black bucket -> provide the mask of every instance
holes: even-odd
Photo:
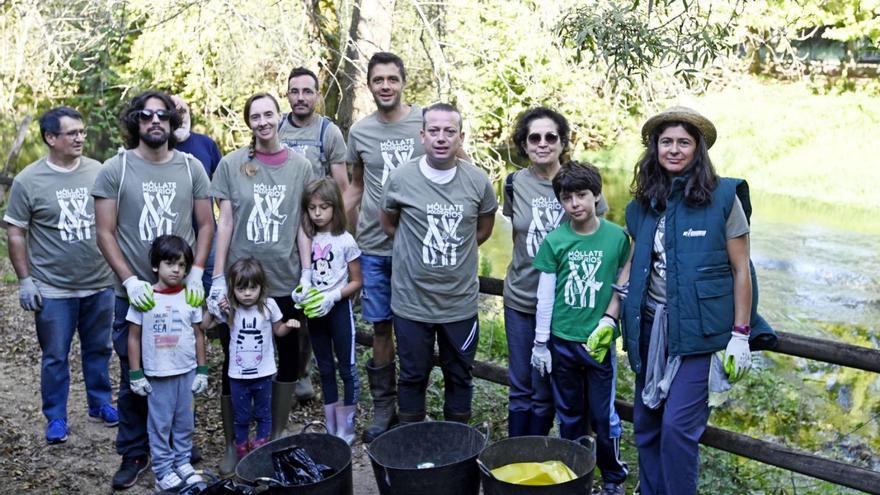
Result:
[[[302,495],[353,495],[351,448],[345,441],[338,437],[328,434],[304,433],[310,425],[306,425],[301,434],[284,437],[270,442],[251,452],[238,463],[235,472],[237,477],[251,485],[265,485],[269,487],[267,491],[260,493]],[[295,446],[303,448],[315,462],[329,466],[336,470],[335,474],[319,482],[296,486],[283,486],[274,479],[274,468],[272,460],[272,453]]]
[[[479,470],[476,463],[476,458],[486,445],[486,435],[463,423],[440,421],[430,421],[401,426],[388,431],[374,440],[367,449],[381,495],[433,495],[438,494],[461,495],[478,495],[480,484]]]
[[[583,437],[576,442],[560,438],[539,436],[525,436],[503,439],[486,448],[479,456],[479,467],[483,485],[483,495],[586,495],[591,493],[594,469],[596,465],[595,444],[592,437]],[[493,469],[513,463],[530,462],[543,462],[552,460],[562,461],[574,472],[577,478],[561,484],[542,486],[531,486],[512,484],[497,479],[489,472]]]

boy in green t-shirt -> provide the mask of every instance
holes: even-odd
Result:
[[[622,494],[628,468],[619,460],[619,420],[613,407],[615,392],[613,342],[618,335],[616,320],[619,309],[619,302],[611,287],[628,258],[630,242],[621,227],[598,217],[595,212],[601,193],[601,176],[593,165],[570,162],[562,167],[552,181],[554,192],[570,219],[547,235],[533,261],[534,267],[541,272],[537,291],[536,338],[532,353],[532,364],[540,373],[551,372],[554,399],[560,424],[560,437],[573,440],[588,433],[588,420],[597,434],[597,464],[601,471],[604,483],[603,494]]]

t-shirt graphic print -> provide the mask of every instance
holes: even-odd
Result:
[[[422,263],[434,267],[440,267],[455,266],[458,261],[458,249],[462,242],[462,237],[458,231],[464,212],[464,206],[460,204],[448,204],[435,203],[426,205],[426,220],[427,230],[422,242]]]
[[[141,187],[144,203],[139,219],[138,226],[141,240],[149,242],[162,235],[170,235],[173,231],[172,227],[177,221],[179,213],[173,210],[174,200],[177,194],[177,183],[172,181],[164,182],[147,181],[141,183]]]
[[[568,252],[569,273],[565,283],[564,292],[565,303],[571,307],[580,308],[596,308],[596,295],[605,283],[596,279],[596,275],[602,265],[603,251],[599,250],[581,250],[575,249]]]
[[[272,185],[261,183],[253,184],[253,192],[254,204],[247,221],[247,239],[255,244],[274,243],[278,242],[280,229],[287,219],[287,215],[279,212],[280,208],[286,196],[287,186],[283,184]]]
[[[414,157],[415,147],[415,138],[404,138],[402,139],[393,139],[383,140],[379,142],[379,146],[384,165],[381,179],[381,183],[384,187],[390,173],[398,168],[398,166],[409,161]]]
[[[76,188],[62,188],[55,191],[56,198],[59,208],[59,218],[57,226],[62,240],[71,243],[92,239],[91,231],[95,221],[94,213],[89,213],[87,207],[91,196],[87,187],[78,187]]]
[[[557,228],[564,214],[563,208],[555,197],[532,197],[531,211],[532,213],[526,240],[527,252],[530,257],[534,257],[547,234]]]

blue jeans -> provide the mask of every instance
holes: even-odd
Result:
[[[355,405],[358,401],[360,385],[356,367],[355,354],[355,327],[349,298],[344,298],[335,304],[328,314],[323,317],[309,320],[308,329],[314,354],[320,373],[324,404],[333,404],[339,400],[338,387],[336,379],[337,362],[340,377],[343,383],[344,393],[343,401],[345,406]],[[334,353],[336,358],[334,362]]]
[[[146,398],[149,404],[148,433],[152,458],[153,471],[158,479],[164,477],[172,468],[179,467],[190,462],[194,425],[192,384],[195,377],[195,369],[182,374],[163,377],[147,377],[152,387],[152,391]]]
[[[361,293],[361,306],[363,319],[371,323],[377,323],[391,320],[393,316],[391,309],[391,280],[392,260],[391,256],[378,256],[362,254],[360,258],[363,281],[363,285]]]
[[[149,448],[147,430],[147,399],[132,392],[130,388],[129,373],[128,344],[129,324],[126,320],[129,304],[125,297],[116,297],[115,302],[112,339],[114,348],[120,360],[120,380],[117,407],[119,414],[119,420],[116,443],[117,453],[125,458],[140,457],[149,453]]]
[[[88,407],[94,409],[112,401],[112,391],[107,364],[111,356],[110,337],[113,297],[112,289],[104,289],[93,295],[82,298],[43,298],[42,310],[35,313],[36,332],[42,353],[41,364],[41,382],[42,410],[47,420],[66,419],[70,377],[69,368],[69,354],[74,332],[78,333],[81,347],[82,370],[87,394]]]
[[[549,374],[542,376],[531,364],[531,353],[535,337],[535,315],[518,311],[505,305],[504,310],[505,326],[508,348],[508,364],[510,384],[509,393],[509,412],[525,412],[540,418],[552,418],[555,413],[551,382]],[[526,431],[513,433],[520,434],[530,434]]]
[[[252,420],[256,422],[256,432],[255,439],[268,439],[271,433],[272,423],[271,413],[272,389],[272,375],[264,377],[251,379],[243,379],[229,378],[234,421],[234,440],[236,444],[245,444],[249,438],[249,427]]]

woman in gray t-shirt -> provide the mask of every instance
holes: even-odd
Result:
[[[240,258],[250,256],[258,260],[266,273],[268,293],[277,303],[285,320],[294,318],[306,322],[302,312],[295,308],[290,291],[300,282],[302,271],[309,265],[307,257],[301,260],[300,253],[310,252],[310,243],[300,228],[302,194],[306,184],[313,179],[312,167],[306,159],[281,144],[277,133],[280,111],[277,101],[269,94],[259,93],[250,97],[245,106],[244,117],[253,134],[251,144],[224,156],[213,176],[212,193],[219,203],[220,215],[218,223],[214,276],[208,310],[216,311],[215,305],[234,287],[227,288],[223,270]],[[278,371],[273,386],[273,440],[282,432],[287,420],[299,367],[299,336],[293,332],[277,339]],[[223,395],[229,395],[227,379],[228,363],[224,362]],[[224,354],[228,361],[228,333],[220,332],[224,337]]]
[[[505,327],[507,336],[510,386],[508,426],[509,436],[532,435],[547,435],[552,427],[555,414],[551,384],[549,376],[542,376],[529,364],[535,333],[536,294],[539,274],[531,263],[544,237],[565,219],[564,211],[554,194],[551,182],[561,167],[561,158],[568,148],[570,129],[566,118],[550,108],[540,107],[529,110],[520,116],[515,127],[513,140],[521,156],[529,161],[529,167],[511,173],[505,180],[503,214],[511,219],[513,236],[513,255],[505,277],[504,292]],[[604,215],[608,206],[602,198],[597,210],[598,215]]]

